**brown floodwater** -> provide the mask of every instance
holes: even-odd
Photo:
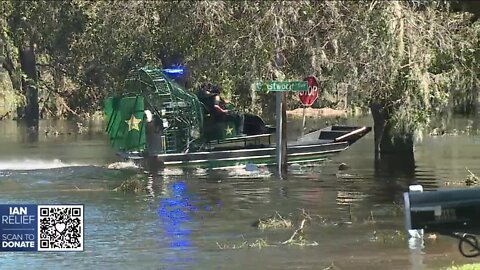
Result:
[[[0,203],[80,203],[85,205],[85,251],[69,253],[0,253],[0,269],[40,268],[63,269],[380,269],[439,269],[476,260],[463,258],[457,250],[457,242],[445,236],[433,237],[426,235],[424,241],[409,245],[404,228],[402,194],[410,184],[421,184],[428,190],[462,187],[468,173],[465,168],[480,174],[480,136],[460,132],[472,123],[464,117],[450,122],[449,132],[456,128],[456,134],[437,137],[426,136],[416,145],[415,157],[386,157],[380,162],[375,162],[373,152],[373,134],[369,134],[346,151],[333,156],[321,163],[290,166],[286,179],[280,181],[269,168],[225,170],[171,169],[153,177],[127,163],[110,164],[118,161],[98,123],[84,124],[90,130],[78,135],[76,122],[58,121],[41,121],[38,135],[32,134],[23,124],[12,121],[0,121]],[[293,227],[261,230],[252,225],[259,219],[276,215],[276,212],[293,223]],[[111,191],[123,182],[132,179],[138,179],[146,184],[146,191],[138,194]],[[300,225],[304,217],[303,210],[311,217],[305,222],[303,246],[283,244]],[[290,139],[298,135],[300,121],[290,121],[289,126]],[[354,118],[347,123],[372,125],[369,118]],[[309,127],[324,126],[325,122],[308,120]],[[346,163],[349,167],[342,171],[338,169],[340,163]]]

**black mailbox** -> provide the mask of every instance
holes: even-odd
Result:
[[[404,192],[406,230],[417,230],[422,229],[426,232],[432,232],[450,236],[459,239],[459,250],[465,257],[475,257],[480,256],[480,247],[479,242],[476,236],[480,231],[480,189],[468,189],[446,190],[426,192]],[[422,186],[414,186],[418,189],[422,190]]]
[[[446,190],[426,192],[412,192],[404,193],[406,225],[408,229],[423,229],[427,232],[447,233],[458,232],[464,232],[475,233],[480,231],[480,189],[459,189],[457,190]]]

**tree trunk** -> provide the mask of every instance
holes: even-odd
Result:
[[[374,141],[375,157],[379,159],[381,154],[413,154],[414,145],[413,144],[413,134],[408,134],[398,135],[393,133],[393,127],[390,121],[390,115],[384,107],[383,105],[377,103],[370,106],[373,119],[374,119]]]
[[[24,108],[23,116],[27,121],[28,125],[33,125],[38,124],[39,116],[38,91],[36,87],[37,79],[36,59],[35,54],[34,43],[29,43],[31,44],[27,45],[20,50],[20,56],[21,68],[25,75],[26,73],[26,78],[22,78],[22,90],[24,91],[26,99],[26,104]]]
[[[413,138],[413,134],[400,134],[402,135],[393,134],[393,126],[388,122],[387,122],[384,129],[382,138],[380,144],[380,153],[382,154],[386,153],[395,154],[413,154],[414,150]]]
[[[475,113],[473,119],[472,130],[473,134],[478,134],[480,129],[480,88],[478,87],[477,86],[474,90],[475,96],[475,101],[474,99],[475,105]]]
[[[56,92],[51,91],[48,95],[48,97],[44,102],[44,108],[48,108],[49,107],[51,103],[48,99],[48,98],[52,98],[54,99],[55,113],[55,117],[57,118],[61,118],[65,116],[67,111],[64,105],[65,102],[62,96],[55,93],[58,93],[63,94],[65,90],[65,75],[61,70],[60,66],[58,65],[57,65],[54,70],[54,91]],[[47,113],[47,112],[46,109],[44,113]],[[51,111],[48,113],[52,113]]]
[[[371,111],[374,122],[374,144],[375,156],[378,156],[381,151],[381,147],[380,146],[384,133],[387,117],[382,105],[377,103],[370,105],[370,107]]]

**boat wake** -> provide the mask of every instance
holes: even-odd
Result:
[[[126,161],[122,162],[115,162],[108,165],[107,166],[108,169],[136,169],[139,167],[132,161]]]
[[[69,163],[65,163],[58,159],[48,160],[26,159],[22,159],[18,160],[0,160],[0,170],[34,170],[49,169],[80,166],[85,166],[85,164]]]
[[[246,165],[241,167],[235,168],[231,168],[228,170],[228,174],[230,177],[241,178],[267,178],[272,176],[272,174],[268,169],[266,166],[258,166],[254,164],[248,164]]]

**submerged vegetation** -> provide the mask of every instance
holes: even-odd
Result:
[[[112,190],[116,192],[131,193],[142,193],[146,191],[147,189],[147,184],[142,177],[139,177],[136,175],[131,178],[127,179],[121,183],[119,187],[117,187]]]
[[[292,220],[288,219],[289,218],[286,219],[283,217],[277,212],[275,212],[275,215],[267,217],[268,218],[259,219],[253,223],[253,226],[258,228],[261,230],[269,229],[284,228],[288,228],[292,227]]]
[[[469,174],[466,178],[465,181],[465,185],[467,186],[478,185],[480,181],[480,178],[467,168],[466,169]]]
[[[304,230],[308,221],[310,223],[313,219],[304,209],[300,209],[299,216],[297,219],[301,220],[289,238],[283,241],[275,243],[272,243],[263,238],[257,239],[252,242],[244,241],[239,244],[224,244],[216,243],[219,249],[230,249],[253,248],[261,248],[285,245],[292,246],[317,246],[318,242],[307,240]],[[272,230],[291,229],[294,225],[294,220],[287,218],[285,218],[277,212],[275,214],[266,218],[259,219],[253,223],[253,226],[261,230]],[[323,218],[317,219],[323,222]],[[288,215],[292,217],[292,214]]]
[[[268,247],[291,246],[307,247],[308,246],[317,246],[319,243],[310,239],[306,232],[309,227],[315,226],[330,227],[345,226],[345,228],[354,225],[368,226],[371,227],[371,234],[370,241],[378,244],[403,245],[408,237],[403,231],[382,228],[382,224],[377,224],[373,211],[370,212],[370,216],[365,218],[353,218],[351,210],[349,212],[349,220],[328,220],[323,216],[312,214],[304,209],[300,209],[297,211],[284,216],[277,212],[265,218],[261,218],[255,221],[252,225],[264,233],[281,232],[288,232],[288,236],[279,241],[269,241],[266,236],[252,241],[247,240],[242,236],[242,241],[234,244],[216,243],[217,247],[221,249],[263,248]],[[389,214],[393,213],[399,216],[403,216],[403,212],[398,210],[399,207],[395,207],[392,211],[388,211]],[[436,240],[437,235],[432,234],[427,237],[430,241]]]
[[[414,132],[427,126],[433,117],[442,116],[455,109],[459,111],[471,111],[480,106],[479,83],[479,44],[480,30],[477,5],[444,1],[398,1],[125,1],[3,1],[0,15],[0,118],[23,118],[35,120],[39,118],[88,117],[101,108],[103,99],[110,93],[121,91],[123,80],[132,68],[140,66],[163,66],[186,65],[188,75],[184,82],[189,88],[205,81],[218,81],[233,101],[248,111],[262,112],[264,108],[274,108],[271,94],[255,92],[251,86],[253,82],[281,77],[288,79],[301,79],[307,75],[315,75],[320,81],[322,93],[314,107],[328,106],[339,109],[371,111],[375,121],[376,149],[387,151],[393,138],[408,145]],[[274,64],[276,47],[281,51],[281,70]],[[293,97],[289,105],[292,110],[300,104]]]

